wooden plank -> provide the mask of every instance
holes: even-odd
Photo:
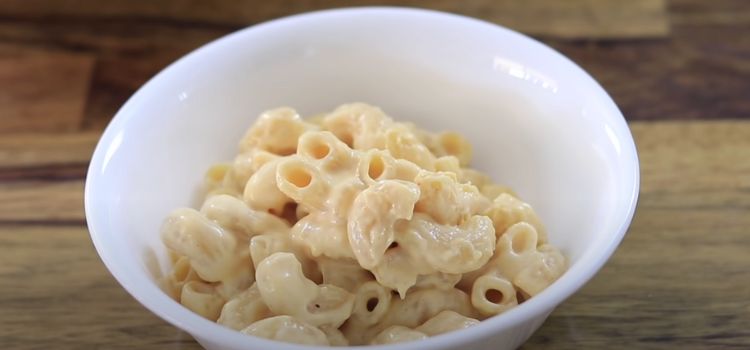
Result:
[[[623,243],[605,268],[584,288],[558,308],[543,326],[530,340],[523,349],[562,349],[605,348],[615,344],[621,349],[656,348],[704,349],[711,348],[746,348],[750,343],[747,325],[750,321],[750,275],[746,266],[750,265],[748,234],[750,221],[747,209],[710,209],[654,208],[650,204],[654,195],[644,194],[633,224]]]
[[[674,0],[670,2],[675,11],[669,14],[675,18],[669,40],[661,41],[604,42],[572,42],[548,39],[549,44],[579,64],[598,80],[613,98],[629,120],[746,119],[750,116],[750,100],[747,93],[750,89],[750,37],[739,33],[750,33],[750,2],[742,1],[744,10],[740,10],[740,6],[723,8],[716,5],[733,1]],[[699,10],[708,12],[711,18],[696,14]],[[677,4],[692,4],[690,12],[684,7]]]
[[[637,0],[633,1],[601,0],[548,1],[544,0],[503,0],[494,2],[488,1],[467,12],[465,5],[448,11],[479,17],[497,23],[530,35],[568,39],[623,39],[646,38],[661,38],[669,35],[670,29],[665,0]],[[450,2],[455,6],[460,3]]]
[[[87,165],[92,155],[94,148],[100,136],[100,132],[78,132],[74,133],[24,133],[4,135],[0,138],[0,172],[4,169],[73,165]]]
[[[748,196],[742,192],[750,190],[750,124],[745,121],[723,121],[721,122],[689,122],[632,123],[632,131],[640,152],[640,159],[643,165],[641,172],[643,179],[641,189],[642,193],[656,193],[663,196],[669,194],[679,194],[683,196],[691,196],[700,195],[705,201],[715,191],[725,191],[724,196]]]
[[[710,25],[740,25],[750,23],[750,6],[746,0],[723,0],[707,2],[703,0],[672,0],[670,3],[670,20],[672,23]]]
[[[650,41],[637,40],[620,41],[559,40],[548,36],[545,41],[579,64],[594,76],[613,97],[629,120],[748,118],[750,114],[750,101],[744,92],[750,90],[750,62],[745,58],[750,56],[750,36],[736,34],[750,31],[750,5],[747,1],[727,0],[708,1],[694,0],[672,0],[669,17],[681,19],[672,27],[668,40]],[[0,22],[0,36],[2,41],[38,47],[88,51],[97,55],[97,66],[84,125],[100,129],[137,88],[167,64],[199,45],[236,29],[239,25],[221,25],[180,22],[122,15],[110,17],[76,16],[62,14],[41,18],[28,15],[21,20]],[[492,4],[482,8],[469,1],[461,4],[467,14],[477,16],[484,12],[498,11]],[[701,18],[702,12],[710,15],[710,21]],[[314,9],[307,6],[299,10]]]
[[[747,348],[750,342],[747,326],[750,322],[750,243],[750,156],[750,122],[724,121],[679,123],[630,123],[641,156],[642,188],[640,203],[630,231],[612,259],[582,290],[560,306],[522,349],[570,349],[615,347],[620,348]],[[17,226],[0,223],[0,246],[6,248],[0,258],[0,343],[14,349],[140,348],[149,349],[199,348],[188,336],[155,317],[127,296],[108,274],[94,252],[85,229],[79,227],[35,226]],[[37,187],[48,201],[59,197],[47,184],[26,184],[25,188]],[[0,196],[8,194],[8,184],[0,184]],[[12,217],[24,218],[25,213],[12,209]],[[8,201],[0,200],[0,215],[10,212],[2,205]],[[70,310],[85,309],[89,311],[71,316]]]
[[[0,181],[0,224],[4,222],[9,223],[43,222],[54,223],[83,223],[85,219],[83,196],[84,184],[82,180],[70,180],[57,182],[39,181]]]
[[[202,349],[189,335],[171,326],[148,311],[125,292],[104,267],[92,246],[87,230],[81,227],[0,226],[0,245],[4,248],[0,258],[0,341],[4,349],[183,349]]]
[[[0,90],[0,132],[76,130],[81,124],[94,62],[93,56],[88,55],[48,52],[0,54],[0,86],[5,87]]]
[[[580,41],[558,40],[549,35],[545,41],[581,65],[599,81],[613,97],[629,120],[744,118],[750,117],[750,101],[744,92],[750,90],[750,62],[746,59],[750,54],[750,36],[736,34],[750,31],[750,4],[743,0],[672,0],[668,17],[676,19],[667,41],[620,41],[616,45],[609,41]],[[43,49],[86,51],[97,56],[96,73],[84,124],[94,129],[102,127],[137,88],[167,64],[199,45],[229,32],[245,24],[227,25],[206,24],[153,17],[136,17],[136,11],[97,17],[96,9],[113,5],[100,5],[54,12],[58,2],[47,4],[48,0],[39,2],[25,1],[17,7],[12,2],[0,2],[0,7],[12,20],[0,21],[0,46],[18,43]],[[446,5],[439,1],[429,1],[431,7],[450,6],[462,7],[464,13],[474,16],[500,11],[492,4],[483,7],[472,1],[458,2],[445,0]],[[307,5],[291,5],[287,7],[263,3],[257,6],[277,6],[278,16],[290,13],[298,6],[299,11],[315,9],[313,2]],[[45,16],[36,16],[32,10],[22,10],[38,2],[38,10]],[[89,15],[73,15],[74,11],[90,11]],[[338,5],[336,0],[324,6]]]
[[[569,349],[614,347],[623,349],[652,348],[704,349],[709,348],[747,348],[750,344],[750,334],[747,327],[750,322],[750,211],[750,122],[726,122],[660,123],[631,123],[641,158],[642,190],[637,212],[628,234],[614,256],[592,281],[555,311],[544,326],[525,344],[524,349]]]
[[[377,4],[384,5],[423,7],[474,16],[505,25],[529,34],[567,38],[626,38],[665,37],[669,31],[665,0],[576,0],[558,1],[536,0],[480,0],[466,1],[430,0],[388,0]],[[70,0],[66,1],[50,0],[7,0],[0,3],[0,15],[23,19],[54,18],[92,18],[167,20],[173,21],[241,26],[295,13],[337,7],[373,5],[371,0],[319,0],[299,2],[262,2],[239,0],[226,0],[209,2],[192,0],[172,0],[156,2],[144,0],[111,0],[104,3],[94,0]]]
[[[91,91],[84,119],[83,129],[88,130],[102,130],[131,95],[147,81],[168,65],[199,46],[224,34],[229,31],[210,31],[206,33],[198,34],[185,33],[186,37],[181,37],[180,31],[174,31],[169,40],[182,41],[183,46],[179,48],[172,48],[166,47],[152,48],[152,44],[145,44],[141,48],[125,49],[126,53],[118,50],[101,52],[98,62],[98,68],[91,85],[97,87]]]
[[[199,46],[233,31],[235,27],[211,27],[188,25],[174,25],[169,23],[104,21],[93,19],[89,21],[58,21],[43,19],[38,21],[0,22],[0,57],[7,55],[27,55],[31,52],[46,52],[85,51],[90,55],[96,55],[96,66],[90,82],[91,87],[87,97],[82,126],[86,130],[101,130],[129,97],[143,84],[166,66]],[[20,108],[33,108],[31,104],[16,97],[12,103]],[[39,119],[40,123],[48,123],[65,119],[56,116],[45,120]],[[0,116],[4,107],[0,104]],[[76,123],[81,123],[80,116]]]

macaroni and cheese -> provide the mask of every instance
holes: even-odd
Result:
[[[172,297],[196,314],[246,334],[294,343],[337,346],[393,343],[420,339],[476,325],[480,320],[500,314],[541,292],[564,272],[567,263],[560,251],[548,243],[545,229],[535,211],[507,187],[493,183],[487,175],[468,167],[472,153],[471,145],[455,132],[433,134],[408,123],[396,122],[374,106],[359,103],[342,105],[330,113],[304,120],[290,107],[264,112],[241,140],[237,157],[232,162],[211,167],[205,176],[205,199],[200,209],[180,208],[169,214],[162,227],[162,239],[174,258],[173,270],[165,280]]]

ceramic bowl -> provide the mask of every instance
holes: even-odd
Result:
[[[571,262],[568,272],[546,290],[518,307],[473,327],[416,342],[374,347],[370,349],[513,349],[523,343],[559,304],[583,286],[603,266],[623,238],[633,215],[639,187],[638,157],[629,129],[617,106],[597,82],[570,60],[535,40],[500,26],[465,17],[432,11],[401,8],[351,8],[310,13],[279,19],[247,28],[207,44],[169,66],[141,88],[121,108],[103,134],[91,161],[85,190],[86,214],[91,237],[102,260],[121,285],[140,303],[166,321],[187,332],[208,349],[308,349],[312,347],[283,343],[247,336],[201,318],[173,300],[159,288],[158,281],[170,265],[158,231],[163,219],[173,208],[198,205],[194,199],[204,173],[211,164],[232,159],[240,137],[262,110],[290,105],[304,115],[329,110],[342,103],[359,101],[377,105],[398,120],[408,120],[432,131],[455,130],[465,135],[475,147],[474,166],[491,174],[494,180],[510,186],[535,208],[548,229],[551,242],[561,249]]]

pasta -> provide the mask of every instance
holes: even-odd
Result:
[[[416,282],[414,286],[415,289],[425,289],[429,288],[442,289],[450,289],[455,287],[460,280],[462,276],[461,274],[435,273],[434,274],[422,275],[418,277]]]
[[[283,315],[290,315],[315,326],[327,325],[337,328],[351,315],[354,299],[352,294],[341,288],[331,285],[324,284],[318,285],[304,276],[301,265],[292,253],[278,252],[264,259],[257,268],[257,284],[262,298],[272,312]]]
[[[496,235],[500,235],[506,232],[514,223],[525,222],[533,226],[538,237],[538,243],[542,244],[547,242],[546,231],[537,215],[530,206],[513,195],[509,193],[501,193],[495,198],[485,214],[492,219],[495,229]]]
[[[427,335],[421,332],[402,326],[392,326],[378,333],[370,343],[372,345],[388,344],[411,341],[426,339]]]
[[[319,328],[326,336],[330,346],[348,346],[349,344],[348,340],[339,329],[329,326],[323,326]]]
[[[275,316],[258,321],[241,330],[242,333],[270,339],[308,345],[330,345],[328,338],[324,332],[317,328],[305,322],[286,315]]]
[[[335,285],[348,291],[353,292],[366,282],[373,280],[374,276],[368,271],[364,269],[358,264],[356,260],[350,259],[339,259],[319,258],[317,263],[322,276],[323,283],[328,284]]]
[[[260,292],[256,283],[249,288],[226,302],[222,308],[217,323],[236,330],[240,330],[249,326],[255,322],[273,315],[262,299]]]
[[[190,260],[184,256],[179,256],[174,262],[172,271],[166,277],[163,284],[168,293],[175,299],[179,301],[181,300],[182,289],[185,284],[192,281],[201,281],[200,279],[190,265]]]
[[[202,280],[209,282],[220,282],[232,280],[238,275],[247,270],[249,259],[249,253],[241,248],[238,237],[233,233],[226,230],[193,209],[184,208],[176,211],[166,220],[162,230],[165,243],[169,248],[189,259],[191,267]],[[248,286],[253,279],[249,278]]]
[[[371,325],[379,322],[390,309],[392,295],[391,291],[374,281],[369,281],[360,285],[356,292],[354,308],[352,314],[352,319],[358,321],[362,324]]]
[[[509,309],[518,304],[515,290],[511,282],[500,273],[494,270],[486,273],[477,278],[472,285],[471,296],[471,302],[478,312],[485,316],[489,316],[501,313]]]
[[[225,301],[212,285],[203,282],[195,281],[191,281],[184,284],[181,290],[180,300],[183,305],[192,311],[212,321],[216,321],[220,315],[221,309]]]
[[[443,311],[448,310],[470,317],[476,316],[472,308],[469,296],[465,293],[454,288],[448,289],[423,289],[411,292],[403,299],[396,297],[392,298],[387,311],[374,322],[366,322],[357,317],[351,317],[341,329],[352,345],[362,345],[367,344],[379,334],[389,327],[397,326],[406,327],[412,329],[422,324]]]
[[[421,325],[415,328],[415,330],[431,336],[445,333],[469,327],[478,324],[478,320],[464,316],[454,311],[447,310],[441,312],[428,320]]]
[[[305,120],[293,109],[284,107],[264,112],[239,142],[239,153],[233,160],[210,167],[203,180],[203,201],[199,210],[180,207],[168,215],[161,228],[162,240],[173,258],[173,270],[164,277],[164,289],[180,304],[205,318],[248,335],[301,344],[339,346],[395,343],[415,340],[466,328],[506,311],[539,294],[562,275],[568,263],[560,251],[551,244],[537,212],[508,187],[493,182],[489,175],[469,167],[473,153],[470,143],[456,132],[430,133],[413,124],[395,121],[379,108],[355,102]]]

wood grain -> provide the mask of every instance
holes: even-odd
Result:
[[[750,199],[750,153],[750,129],[747,122],[739,121],[725,121],[720,123],[696,123],[667,122],[644,124],[633,124],[632,131],[639,148],[641,162],[652,166],[641,168],[642,178],[641,193],[656,193],[662,195],[678,193],[683,196],[677,204],[698,206],[696,199],[702,201],[704,206],[714,205],[718,207],[736,205],[750,210],[750,202],[738,202],[739,199]],[[719,199],[706,194],[720,194],[726,199],[733,199],[729,202],[715,202]],[[685,203],[686,198],[692,199]]]
[[[565,41],[550,39],[545,41],[582,66],[600,82],[615,100],[628,120],[750,119],[750,100],[747,93],[750,88],[750,2],[743,0],[671,0],[669,10],[673,25],[667,40],[614,42],[610,41]]]
[[[90,6],[78,6],[95,0],[56,1],[50,0],[12,0],[0,2],[0,46],[18,46],[95,56],[96,63],[85,109],[84,129],[101,129],[133,92],[166,65],[202,44],[257,21],[305,11],[348,4],[342,0],[319,0],[299,2],[258,2],[246,7],[241,0],[212,2],[181,0],[167,0],[163,2],[115,0]],[[750,3],[743,0],[671,0],[663,13],[672,22],[667,36],[656,40],[642,40],[604,37],[595,33],[577,38],[563,37],[564,29],[556,28],[536,35],[590,72],[613,97],[629,120],[750,118],[750,102],[745,93],[750,90],[750,35],[742,35],[750,32]],[[455,12],[481,18],[504,15],[530,26],[548,26],[559,21],[570,21],[571,26],[592,26],[601,17],[624,16],[630,22],[637,23],[636,17],[658,13],[665,1],[603,1],[592,11],[578,11],[573,4],[597,3],[601,1],[492,1],[410,0],[406,2],[387,2]],[[243,11],[252,12],[252,18],[242,21]],[[548,14],[536,15],[545,8],[549,9]],[[610,12],[606,15],[596,15],[600,12]]]
[[[642,177],[640,202],[631,229],[612,259],[588,285],[560,306],[523,349],[750,349],[750,141],[750,2],[743,0],[567,0],[386,0],[377,4],[415,6],[463,14],[502,24],[539,38],[575,61],[594,76],[614,98],[629,121],[639,149]],[[83,182],[89,157],[99,132],[130,95],[163,67],[202,44],[246,26],[277,17],[319,9],[376,4],[371,0],[306,0],[302,1],[198,0],[2,0],[0,4],[0,247],[0,349],[201,349],[188,335],[160,320],[133,300],[110,276],[94,252],[84,225]],[[647,120],[675,120],[671,122],[639,122]]]
[[[0,90],[0,132],[23,131],[45,131],[76,130],[81,126],[94,62],[94,57],[87,55],[40,51],[31,53],[18,51],[14,54],[0,54],[0,86],[5,87]]]
[[[0,173],[7,169],[43,167],[70,165],[87,165],[93,153],[94,148],[100,136],[100,132],[77,132],[75,133],[19,133],[4,135],[0,140]]]
[[[0,45],[0,52],[28,52],[30,47],[38,51],[50,50],[75,52],[82,51],[97,58],[90,82],[90,89],[77,99],[69,100],[69,103],[85,104],[83,128],[89,130],[101,130],[123,104],[140,86],[166,66],[199,46],[229,33],[238,28],[152,22],[104,21],[94,19],[83,21],[73,19],[63,20],[52,20],[42,17],[41,19],[25,21],[0,21],[0,42],[4,41],[5,45]],[[58,86],[66,83],[55,76],[48,76],[46,84]],[[50,118],[48,122],[52,123],[55,119]]]
[[[750,268],[750,151],[750,121],[701,122],[635,122],[630,124],[640,154],[642,181],[639,205],[629,232],[611,260],[584,288],[560,306],[537,333],[524,345],[522,349],[671,349],[676,347],[687,349],[750,348]],[[43,181],[37,182],[14,181],[0,184],[0,246],[5,247],[0,259],[0,344],[11,349],[77,349],[82,348],[201,349],[189,336],[157,318],[127,295],[109,275],[96,255],[86,231],[80,222],[60,222],[60,213],[50,208],[76,207],[76,201],[59,194],[81,192],[81,181]],[[7,196],[9,191],[20,195],[10,202]],[[47,202],[41,207],[28,203]],[[41,200],[31,197],[47,193]],[[8,202],[17,203],[9,211]],[[30,208],[21,209],[23,202]],[[62,216],[72,218],[80,214]]]
[[[296,13],[331,8],[351,6],[385,5],[419,7],[426,4],[433,9],[476,16],[529,34],[568,38],[626,38],[665,37],[669,31],[665,0],[633,0],[625,2],[617,0],[574,0],[558,1],[536,0],[480,0],[460,1],[438,0],[434,1],[400,0],[377,1],[367,0],[320,0],[288,2],[262,2],[242,0],[201,1],[197,0],[170,0],[157,2],[140,0],[111,0],[103,3],[95,0],[7,0],[0,3],[0,15],[11,16],[18,18],[37,18],[41,16],[48,18],[92,17],[114,19],[141,19],[242,26]]]
[[[0,181],[0,224],[7,223],[37,223],[82,224],[85,219],[83,204],[83,194],[84,184],[82,180],[67,180],[65,181]]]
[[[693,349],[730,348],[744,349],[750,347],[750,253],[750,128],[750,122],[694,122],[631,123],[631,127],[639,150],[642,179],[641,193],[637,212],[628,234],[612,259],[589,284],[560,307],[526,345],[523,349],[638,348],[670,348]]]
[[[168,324],[149,312],[128,295],[111,276],[99,259],[91,243],[87,229],[78,227],[0,226],[0,246],[4,247],[0,260],[0,341],[3,349],[194,349],[202,349],[191,337]]]
[[[250,24],[286,15],[324,8],[372,4],[368,1],[322,0],[299,2],[254,2],[231,0],[212,2],[187,0],[147,1],[133,1],[121,0],[102,2],[91,0],[58,1],[54,0],[12,0],[0,2],[0,18],[8,18],[12,21],[0,21],[0,45],[24,45],[46,50],[52,49],[86,53],[96,56],[97,61],[86,105],[84,127],[88,129],[101,129],[130,95],[147,80],[168,64],[202,44]],[[412,0],[408,1],[390,1],[383,4],[423,7],[474,16],[506,25],[526,33],[548,37],[569,38],[649,38],[665,36],[669,28],[664,0],[639,0],[628,2],[613,0],[575,0],[569,1],[523,0],[477,0],[462,2],[447,0]]]

